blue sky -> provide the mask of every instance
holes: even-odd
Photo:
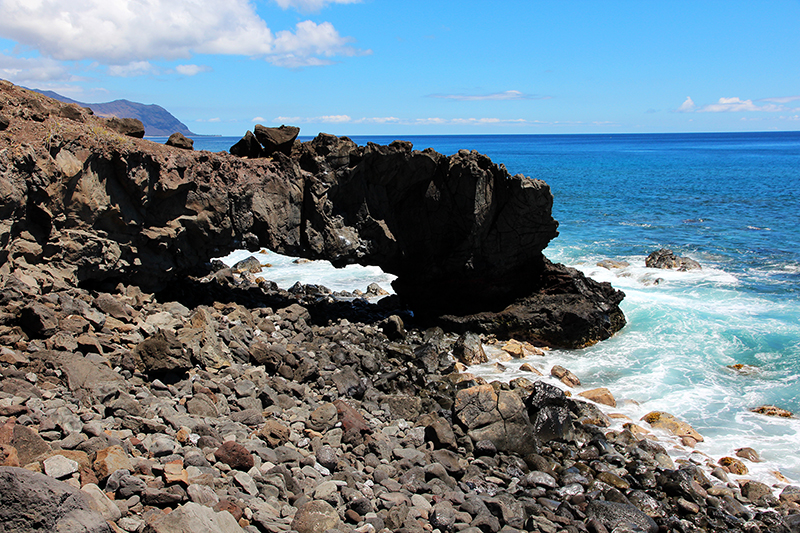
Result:
[[[162,105],[197,133],[239,136],[256,124],[301,126],[301,136],[323,131],[340,135],[391,134],[594,133],[799,130],[800,121],[800,0],[747,2],[727,1],[575,1],[293,0],[0,0],[0,77],[30,88],[50,89],[83,102],[104,102],[120,98]]]

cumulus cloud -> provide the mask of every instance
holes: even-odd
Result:
[[[466,101],[499,100],[518,100],[541,99],[549,99],[552,97],[546,96],[539,96],[526,94],[516,90],[510,90],[505,92],[473,95],[461,94],[434,94],[429,97],[436,98]]]
[[[211,0],[73,0],[65,3],[61,0],[3,0],[0,4],[0,36],[10,39],[47,57],[62,61],[96,60],[99,64],[120,66],[132,73],[134,64],[158,59],[169,60],[188,58],[195,54],[245,55],[263,57],[276,64],[305,65],[323,64],[329,61],[324,59],[337,55],[353,55],[360,53],[348,44],[350,39],[341,37],[330,23],[299,22],[294,32],[286,30],[274,34],[258,14],[251,0],[229,0],[222,2]]]
[[[362,0],[275,0],[275,3],[279,5],[282,9],[286,9],[293,8],[305,12],[316,12],[320,10],[328,4],[349,4],[358,3]]]
[[[0,53],[0,78],[12,80],[19,85],[35,86],[42,88],[49,83],[59,83],[80,81],[79,77],[73,74],[68,67],[60,62],[47,58],[23,58],[10,56]]]
[[[682,112],[690,112],[695,110],[696,106],[691,97],[687,97],[685,101],[683,103],[677,110],[677,111]]]

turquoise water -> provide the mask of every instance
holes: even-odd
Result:
[[[778,484],[774,471],[800,483],[800,420],[767,418],[750,412],[753,407],[769,403],[800,413],[800,133],[762,133],[615,135],[451,136],[403,137],[420,150],[429,146],[448,155],[465,148],[485,153],[511,171],[547,181],[553,191],[560,234],[544,252],[550,259],[579,268],[596,279],[610,282],[628,295],[622,305],[628,319],[627,327],[613,338],[585,350],[552,352],[535,362],[546,374],[552,364],[562,364],[579,376],[585,388],[607,386],[623,405],[610,411],[623,413],[635,421],[652,410],[667,411],[687,421],[707,439],[695,450],[672,450],[700,462],[714,461],[746,445],[755,448],[767,462],[749,465],[751,477]],[[643,260],[652,251],[664,246],[699,261],[704,268],[698,272],[675,272],[646,269]],[[520,376],[519,362],[509,362],[502,373],[492,364],[472,370],[501,380]],[[596,266],[603,259],[627,261],[631,266],[613,271]],[[351,137],[360,144],[371,141],[387,144],[393,137]],[[213,151],[226,149],[237,139],[213,138],[219,141]],[[750,372],[740,373],[728,367],[735,364],[751,365]],[[351,288],[365,289],[363,280]],[[198,138],[196,148],[205,146]]]

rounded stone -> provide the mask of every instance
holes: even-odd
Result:
[[[297,511],[291,524],[291,528],[299,533],[323,533],[327,530],[336,528],[339,524],[340,520],[339,516],[335,508],[325,501],[313,500],[304,505]]]

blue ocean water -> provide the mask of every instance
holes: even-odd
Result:
[[[712,463],[744,446],[755,448],[766,462],[749,464],[749,477],[780,485],[781,476],[800,483],[800,420],[771,418],[749,412],[752,407],[769,404],[800,413],[800,150],[800,132],[766,133],[578,135],[405,136],[419,150],[430,147],[449,155],[461,149],[478,150],[515,173],[546,180],[554,194],[554,217],[560,222],[559,235],[544,252],[550,259],[577,267],[595,279],[608,281],[627,294],[622,306],[629,323],[616,337],[581,351],[554,351],[532,362],[546,374],[554,363],[570,368],[582,381],[582,389],[607,386],[618,400],[618,407],[609,411],[624,414],[635,422],[650,411],[667,411],[690,423],[706,439],[693,450],[672,445],[671,452],[700,463]],[[644,258],[662,246],[701,262],[702,271],[674,272],[644,268]],[[509,379],[526,374],[519,370],[521,361],[470,369],[492,379]],[[232,138],[197,138],[196,149],[225,150],[237,140]],[[604,258],[628,262],[630,266],[611,270],[596,266]],[[396,138],[383,136],[353,137],[357,143],[375,142],[386,144]],[[368,281],[361,280],[349,289],[364,289]],[[742,372],[731,365],[747,365]]]

